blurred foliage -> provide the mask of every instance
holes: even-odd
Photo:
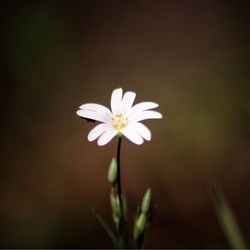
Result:
[[[237,221],[228,203],[223,194],[219,188],[213,185],[211,189],[212,192],[211,192],[215,209],[216,213],[222,229],[225,235],[226,236],[230,246],[234,249],[248,249],[241,232]]]

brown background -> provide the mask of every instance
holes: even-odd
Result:
[[[122,182],[127,195],[131,221],[137,205],[147,187],[152,187],[155,202],[160,206],[148,233],[145,248],[228,248],[227,243],[220,228],[210,198],[208,185],[212,180],[219,183],[232,207],[248,243],[250,235],[249,171],[250,153],[250,92],[249,84],[250,76],[249,1],[219,1],[215,0],[193,1],[147,1],[117,1],[9,1],[1,4],[1,45],[2,49],[1,100],[1,121],[0,246],[6,248],[107,248],[113,246],[91,213],[89,208],[94,207],[112,224],[108,196],[109,190],[106,175],[109,163],[116,150],[116,139],[103,148],[87,141],[87,135],[93,125],[78,118],[75,113],[79,105],[86,102],[95,102],[109,106],[111,90],[119,86],[137,93],[136,101],[154,101],[160,104],[159,110],[164,116],[163,120],[145,122],[152,131],[152,142],[137,146],[125,140],[122,146]]]

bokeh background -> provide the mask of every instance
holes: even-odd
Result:
[[[159,110],[165,117],[161,120],[146,121],[152,132],[152,142],[137,146],[125,140],[122,146],[122,181],[128,200],[131,221],[138,204],[147,187],[151,187],[158,209],[145,243],[145,248],[228,248],[228,244],[218,223],[209,192],[209,182],[214,181],[220,185],[234,212],[246,241],[250,244],[250,203],[249,199],[250,161],[250,70],[249,1],[213,0],[194,1],[154,0],[117,1],[6,1],[1,4],[1,160],[0,191],[0,246],[4,248],[108,248],[112,246],[107,236],[92,214],[91,207],[95,207],[112,227],[112,221],[109,203],[109,187],[106,176],[109,164],[116,151],[116,139],[103,148],[87,141],[87,134],[94,125],[78,118],[75,113],[79,105],[88,102],[95,102],[109,106],[111,90],[121,86],[125,90],[131,90],[137,93],[136,101],[154,101],[160,104]]]

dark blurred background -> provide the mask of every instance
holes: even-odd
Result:
[[[152,141],[139,146],[124,140],[122,151],[122,180],[129,204],[130,221],[147,186],[152,188],[155,201],[159,206],[145,243],[145,248],[229,248],[218,223],[209,192],[209,182],[214,181],[220,185],[234,212],[246,240],[250,244],[250,204],[249,200],[250,158],[250,48],[249,21],[250,1],[224,1],[220,0],[186,1],[163,0],[117,1],[4,1],[1,5],[1,158],[0,193],[0,247],[5,248],[108,248],[112,246],[107,236],[92,214],[90,208],[95,207],[112,226],[109,202],[109,187],[106,176],[109,164],[116,151],[116,139],[103,148],[87,141],[87,134],[94,125],[78,118],[75,113],[79,105],[88,102],[95,102],[109,106],[111,93],[114,88],[122,86],[124,90],[131,90],[137,93],[136,101],[154,101],[160,104],[159,110],[165,118],[144,122],[152,131]]]

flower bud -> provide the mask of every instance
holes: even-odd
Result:
[[[114,185],[116,183],[117,179],[117,162],[115,158],[112,158],[112,160],[109,167],[107,178],[110,183]]]
[[[136,242],[140,236],[140,234],[138,228],[137,229],[136,225],[135,223],[133,230],[133,238]]]
[[[138,231],[139,234],[145,233],[144,232],[146,228],[147,218],[145,214],[146,213],[141,213],[137,220],[136,221],[136,227]]]
[[[111,192],[110,197],[111,206],[113,214],[118,215],[116,216],[120,217],[120,205],[118,196],[113,193],[112,194]]]
[[[142,202],[141,209],[143,213],[147,214],[149,211],[151,206],[152,200],[152,195],[151,190],[149,187],[144,195]]]
[[[117,231],[119,229],[120,223],[120,217],[114,213],[112,213],[113,217],[113,220],[115,224]]]

